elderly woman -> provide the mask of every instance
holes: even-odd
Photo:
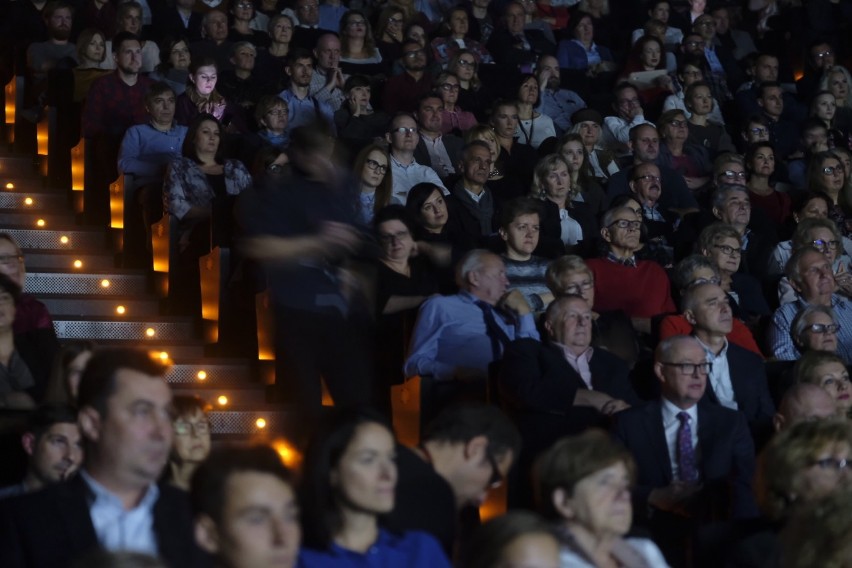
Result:
[[[174,441],[168,466],[164,474],[164,480],[168,483],[188,492],[191,478],[197,466],[206,459],[211,449],[211,426],[207,414],[208,406],[197,396],[179,395],[173,398],[174,417],[173,421]]]
[[[601,139],[603,119],[598,111],[586,108],[575,112],[571,118],[573,125],[569,133],[578,134],[581,138],[586,152],[587,162],[594,178],[603,184],[614,174],[618,172],[619,168],[614,155],[601,145]]]
[[[837,288],[836,292],[846,296],[852,296],[852,259],[844,252],[842,239],[835,223],[828,218],[810,218],[802,220],[796,228],[791,243],[791,252],[806,246],[813,246],[822,252],[832,265]],[[795,301],[798,296],[795,290],[791,286],[788,278],[784,276],[780,281],[778,287],[779,302],[783,304]]]
[[[815,191],[800,194],[794,197],[791,207],[791,221],[797,225],[805,219],[826,219],[831,205],[831,198],[823,192]],[[793,246],[792,240],[787,240],[779,243],[773,252],[768,272],[772,275],[782,275],[786,264],[792,254]],[[842,254],[849,256],[852,249],[852,240],[842,236],[843,246]]]
[[[457,6],[448,12],[445,23],[446,27],[446,35],[441,35],[432,40],[431,47],[435,61],[445,68],[450,60],[463,48],[476,54],[478,63],[491,64],[493,60],[490,54],[482,44],[468,36],[469,26],[468,10],[462,6]]]
[[[661,139],[658,163],[672,169],[681,174],[691,190],[698,192],[707,187],[711,179],[712,169],[709,153],[705,147],[689,141],[689,125],[686,113],[678,109],[674,109],[663,112],[657,122],[657,126]]]
[[[271,16],[266,29],[271,40],[267,48],[258,50],[255,66],[255,72],[258,76],[267,78],[269,92],[279,92],[285,88],[285,82],[288,76],[286,72],[286,58],[290,50],[295,24],[293,18],[287,14],[280,13]]]
[[[360,190],[356,207],[356,217],[359,223],[365,226],[372,224],[374,215],[391,203],[392,190],[392,174],[390,166],[390,157],[385,146],[377,144],[371,144],[363,149],[359,154],[354,163],[353,171],[360,175]]]
[[[466,546],[466,559],[462,565],[466,568],[526,567],[531,568],[559,568],[559,543],[551,526],[535,514],[525,511],[515,510],[490,520],[477,529]]]
[[[162,81],[168,84],[178,96],[186,90],[191,59],[187,38],[179,38],[166,38],[160,45],[160,63],[149,77],[153,80]]]
[[[791,324],[791,335],[799,352],[815,351],[836,352],[838,343],[837,334],[839,327],[834,311],[830,307],[818,305],[811,305],[803,308],[797,313]]]
[[[106,57],[105,36],[99,29],[89,28],[80,32],[77,41],[77,66],[73,69],[74,81],[74,102],[83,102],[94,80],[108,73],[107,69],[100,68]]]
[[[842,359],[833,352],[823,351],[806,351],[796,363],[793,371],[797,382],[803,382],[816,385],[824,389],[836,403],[838,417],[849,418],[852,414],[852,384],[850,380],[849,373]]]
[[[590,251],[597,226],[592,215],[585,204],[573,201],[576,191],[572,183],[568,164],[561,155],[553,154],[541,159],[534,170],[533,182],[531,196],[543,202],[541,222],[543,237],[547,240],[559,240],[564,246]]]
[[[460,135],[477,124],[476,118],[472,112],[462,109],[458,103],[461,85],[458,76],[451,72],[445,71],[436,77],[434,84],[435,89],[439,94],[444,104],[442,112],[442,133]]]
[[[539,506],[544,516],[556,524],[561,544],[561,567],[590,568],[609,566],[643,566],[668,567],[659,549],[650,539],[626,537],[633,520],[630,488],[635,478],[635,463],[630,453],[611,439],[605,432],[592,429],[578,436],[561,439],[540,457],[536,466]]]

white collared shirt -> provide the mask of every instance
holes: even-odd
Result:
[[[431,139],[421,132],[420,137],[426,147],[433,167],[438,173],[444,177],[455,174],[455,170],[451,162],[451,159],[444,144],[442,135],[440,133],[436,138]]]
[[[401,205],[405,205],[409,191],[414,185],[424,182],[428,182],[438,186],[446,197],[449,193],[435,171],[430,167],[418,164],[414,159],[406,165],[397,160],[391,152],[390,157],[390,162],[392,174],[392,202]]]
[[[738,410],[738,405],[735,399],[735,395],[730,375],[730,370],[727,358],[728,341],[725,338],[725,343],[723,348],[718,355],[713,354],[712,349],[699,340],[698,341],[704,349],[706,353],[706,360],[713,365],[708,377],[712,389],[716,397],[721,405],[734,410]]]
[[[698,451],[698,420],[697,405],[694,405],[688,409],[681,409],[666,399],[662,397],[662,419],[673,477],[673,479],[679,479],[679,467],[677,457],[677,438],[681,423],[677,416],[680,412],[684,411],[689,414],[693,447]]]
[[[556,346],[560,348],[568,364],[578,373],[588,389],[593,391],[592,381],[592,377],[589,364],[593,355],[594,349],[590,346],[584,352],[579,355],[575,354],[564,345],[556,342],[551,342]]]

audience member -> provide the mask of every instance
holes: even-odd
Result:
[[[382,96],[382,108],[385,112],[393,114],[401,111],[410,112],[416,110],[418,98],[431,90],[432,78],[427,71],[427,59],[425,49],[415,42],[407,41],[402,45],[402,54],[400,60],[403,72],[392,77],[386,82]]]
[[[110,72],[100,67],[107,55],[105,44],[105,37],[100,31],[93,28],[87,28],[81,32],[78,37],[76,50],[77,66],[72,70],[74,79],[74,103],[83,103],[94,80]]]
[[[335,113],[340,109],[344,101],[344,86],[349,76],[343,73],[340,67],[341,53],[341,44],[337,36],[333,34],[325,34],[319,38],[316,46],[313,51],[316,63],[310,86],[309,94],[322,103],[328,104]]]
[[[793,372],[797,383],[808,383],[816,385],[824,389],[834,400],[837,416],[844,419],[849,418],[852,405],[852,386],[850,382],[849,373],[842,359],[832,352],[824,351],[807,351],[796,363]]]
[[[177,97],[184,92],[187,86],[190,63],[190,52],[187,41],[183,36],[178,36],[174,39],[165,39],[160,46],[160,63],[149,75],[150,79],[157,82],[162,81],[169,85]]]
[[[525,511],[510,511],[504,515],[491,519],[476,531],[467,545],[467,558],[462,565],[468,568],[491,568],[495,566],[533,566],[547,568],[559,566],[559,543],[552,528],[535,514]]]
[[[417,133],[417,124],[414,118],[406,113],[399,113],[391,120],[385,137],[390,146],[391,171],[393,178],[393,193],[392,202],[405,205],[408,193],[413,186],[419,183],[428,182],[444,188],[444,185],[436,172],[430,166],[419,164],[415,158],[415,153],[421,141]]]
[[[188,491],[190,490],[190,479],[197,468],[208,457],[211,447],[211,426],[205,403],[199,397],[186,395],[178,395],[173,398],[173,407],[174,417],[172,425],[174,433],[173,443],[167,469],[164,475],[164,481],[173,486]]]
[[[414,116],[417,121],[419,137],[413,158],[419,163],[428,166],[437,173],[442,180],[446,180],[456,174],[456,168],[462,157],[463,140],[455,134],[443,134],[442,127],[444,104],[442,99],[438,93],[428,93],[419,98]]]
[[[541,207],[537,201],[526,198],[518,198],[507,203],[500,214],[500,227],[498,233],[505,244],[505,251],[502,255],[509,283],[508,290],[520,290],[533,312],[541,313],[554,298],[545,285],[546,258],[532,254],[539,248],[541,228]]]
[[[310,89],[314,72],[314,63],[313,58],[309,51],[301,49],[295,49],[288,52],[286,72],[290,79],[290,86],[278,94],[288,105],[289,112],[288,123],[291,130],[298,127],[321,121],[325,122],[330,128],[334,129],[333,110],[329,103],[321,101],[317,97],[310,94]]]
[[[797,424],[838,417],[835,400],[822,387],[809,383],[798,383],[790,387],[786,392],[773,419],[773,427],[777,433],[790,428]]]
[[[651,124],[645,119],[643,110],[636,88],[629,83],[621,82],[615,88],[613,94],[615,99],[611,106],[616,114],[612,116],[607,116],[604,120],[603,138],[602,143],[603,147],[619,156],[627,155],[631,151],[636,151],[629,146],[630,134],[635,126],[646,123]]]

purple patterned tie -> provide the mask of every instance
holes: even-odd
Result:
[[[687,412],[681,411],[676,415],[681,424],[677,436],[677,459],[679,471],[679,477],[681,481],[692,483],[697,482],[699,477],[697,468],[695,452],[692,441],[692,433],[690,423],[690,417]]]

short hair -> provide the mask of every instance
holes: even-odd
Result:
[[[103,417],[107,416],[108,400],[114,393],[116,388],[117,371],[124,369],[136,371],[146,375],[157,377],[164,377],[169,368],[161,359],[146,351],[129,348],[108,348],[95,351],[81,376],[77,400],[78,408],[92,407]]]
[[[723,152],[717,156],[713,162],[713,170],[716,177],[726,170],[724,166],[733,163],[739,164],[745,168],[745,163],[742,155],[732,152]]]
[[[558,294],[556,297],[547,307],[545,311],[543,321],[553,323],[552,320],[558,317],[562,312],[566,304],[571,301],[581,301],[591,309],[584,298],[578,294]]]
[[[795,213],[802,213],[810,202],[816,199],[822,200],[825,204],[827,210],[830,210],[833,204],[833,200],[823,191],[808,191],[806,192],[799,192],[792,196],[792,211]]]
[[[745,151],[744,158],[745,166],[747,170],[752,171],[752,162],[756,155],[762,148],[770,148],[775,156],[775,146],[769,141],[760,141],[749,144]]]
[[[313,54],[310,50],[301,47],[297,47],[290,50],[287,55],[285,61],[286,66],[288,67],[294,64],[300,60],[307,59],[311,60],[313,65],[315,59]]]
[[[289,110],[289,106],[286,100],[277,95],[269,94],[263,96],[259,99],[255,108],[254,115],[255,120],[259,126],[263,118],[274,108],[279,107],[283,107]]]
[[[445,105],[441,96],[438,92],[430,90],[419,96],[416,101],[416,108],[418,112],[422,103],[429,99],[438,99],[442,107]]]
[[[688,311],[694,311],[696,307],[698,291],[703,289],[708,286],[718,286],[720,285],[708,282],[703,282],[690,286],[688,286],[681,291],[681,295],[680,304],[682,313]]]
[[[661,114],[656,123],[656,127],[661,133],[663,128],[664,127],[669,125],[679,116],[687,117],[685,111],[678,108],[674,108],[666,111]]]
[[[416,224],[404,206],[399,204],[392,204],[384,207],[375,214],[373,221],[373,228],[377,237],[379,237],[379,228],[381,224],[390,221],[398,221],[405,225],[407,229],[413,237],[416,229]]]
[[[220,135],[224,133],[224,129],[218,119],[210,113],[198,113],[190,122],[182,146],[182,155],[200,164],[200,162],[195,145],[195,140],[202,123],[209,121],[214,122],[219,129]],[[220,141],[214,158],[217,163],[221,164],[224,160],[224,145],[220,136]]]
[[[804,134],[816,130],[824,130],[827,132],[829,128],[826,126],[825,122],[818,118],[811,116],[803,121],[800,127],[801,137],[804,137]],[[819,95],[826,94],[830,96],[833,96],[829,91],[821,91],[815,95],[814,98]]]
[[[696,81],[687,86],[684,93],[684,98],[685,106],[689,109],[691,105],[688,102],[694,93],[698,88],[705,88],[709,89],[712,94],[712,90],[708,82],[701,80],[703,81]]]
[[[806,329],[808,319],[813,315],[817,313],[821,313],[827,315],[831,319],[833,323],[837,324],[837,317],[831,307],[816,304],[812,304],[804,307],[799,310],[794,317],[791,323],[790,330],[790,334],[794,341],[800,346],[804,343],[802,338]]]
[[[94,28],[86,28],[80,32],[76,42],[76,53],[78,62],[82,62],[89,44],[93,40],[95,36],[100,36],[104,42],[104,46],[106,42],[105,34],[100,29]],[[101,58],[98,62],[103,62],[106,56],[106,52],[105,48]]]
[[[817,420],[797,423],[773,436],[759,457],[756,479],[755,493],[762,509],[772,520],[783,520],[789,513],[799,490],[798,483],[800,476],[819,456],[819,452],[826,446],[844,442],[852,448],[852,424],[839,420]]]
[[[112,53],[115,54],[119,53],[123,43],[130,41],[138,41],[141,46],[141,41],[140,36],[131,32],[123,31],[114,35],[112,39]],[[129,3],[123,5],[125,6],[129,4]]]
[[[814,350],[815,351],[806,351],[796,363],[793,368],[793,372],[796,382],[818,384],[819,377],[815,377],[814,374],[817,368],[828,363],[837,363],[845,368],[845,362],[836,354],[831,352]]]
[[[734,192],[738,192],[742,193],[746,196],[748,196],[748,189],[747,187],[734,184],[725,183],[719,185],[713,194],[712,203],[713,208],[719,209],[723,208],[730,194]]]
[[[541,455],[536,462],[534,472],[536,498],[539,511],[550,520],[560,519],[560,515],[552,503],[553,493],[559,489],[564,490],[569,496],[573,495],[576,485],[586,477],[617,463],[623,463],[627,469],[632,483],[636,468],[632,455],[608,434],[600,429],[590,429],[578,435],[564,438],[558,441]]]
[[[198,412],[205,414],[210,410],[210,406],[204,402],[201,398],[195,395],[174,395],[172,402],[175,418],[186,417],[190,416]]]
[[[694,274],[700,269],[708,269],[713,271],[715,277],[719,279],[719,273],[717,268],[710,259],[700,254],[693,254],[683,259],[675,265],[672,275],[672,280],[677,290],[685,290],[694,282]]]
[[[654,354],[654,362],[660,362],[670,360],[674,350],[679,344],[688,343],[698,344],[698,340],[691,336],[687,335],[675,335],[662,339],[655,349]]]
[[[697,243],[698,251],[710,250],[715,246],[719,244],[722,240],[730,238],[736,240],[739,245],[742,246],[742,237],[738,231],[731,225],[721,222],[715,222],[703,229],[699,235]]]
[[[170,92],[172,95],[176,95],[174,89],[167,83],[163,81],[157,81],[150,86],[145,96],[145,105],[147,106],[153,103],[153,100],[157,97]]]
[[[641,123],[630,128],[629,133],[629,141],[634,144],[638,139],[640,131],[645,128],[649,128],[657,132],[657,127],[652,123]]]
[[[823,255],[823,253],[812,245],[806,245],[794,250],[792,253],[785,266],[784,272],[789,280],[798,284],[801,284],[802,280],[799,267],[801,261],[805,255],[813,253]]]
[[[73,15],[75,10],[73,5],[63,0],[51,0],[44,5],[41,14],[44,20],[48,20],[52,18],[53,14],[60,9],[65,9],[70,11]]]
[[[483,249],[473,249],[464,255],[460,260],[456,266],[455,277],[456,283],[459,288],[464,289],[467,287],[467,281],[468,277],[471,273],[479,271],[482,267],[486,259],[492,256],[497,256],[493,252]]]
[[[354,74],[347,78],[344,84],[343,91],[345,93],[351,92],[354,88],[363,87],[372,87],[372,83],[369,77],[365,75],[361,74]]]
[[[613,93],[614,101],[617,101],[619,96],[621,92],[631,88],[633,91],[638,93],[638,89],[634,85],[627,81],[622,81],[614,86]]]
[[[75,408],[69,405],[63,404],[43,404],[31,413],[27,420],[26,431],[32,434],[37,442],[50,428],[56,424],[77,424],[77,413]]]
[[[419,226],[423,219],[421,211],[424,204],[436,190],[443,195],[440,186],[430,182],[421,182],[413,186],[410,190],[407,197],[405,207],[409,214]]]
[[[521,447],[521,436],[513,423],[501,410],[491,405],[479,404],[462,404],[446,408],[428,424],[422,437],[423,442],[466,443],[478,436],[485,436],[488,440],[488,450],[498,461],[510,451],[516,460]]]
[[[490,108],[489,117],[489,121],[493,119],[497,112],[500,107],[511,107],[518,108],[518,103],[515,99],[501,98],[497,98],[492,104]]]
[[[257,48],[252,42],[248,41],[240,41],[234,43],[231,47],[229,51],[229,57],[233,57],[237,55],[238,50],[245,47],[249,47],[253,50],[256,55],[257,51]]]
[[[799,222],[794,231],[792,239],[792,244],[794,249],[799,247],[813,245],[813,239],[809,237],[810,232],[816,229],[823,228],[831,232],[835,240],[841,241],[842,237],[840,232],[836,224],[832,219],[826,218],[804,218]]]
[[[545,281],[549,290],[556,296],[561,294],[561,285],[560,280],[566,273],[577,272],[581,272],[587,274],[594,282],[594,274],[585,262],[582,257],[575,255],[565,255],[554,260],[548,264],[545,275]]]
[[[394,125],[397,124],[397,121],[402,118],[409,118],[417,124],[416,120],[412,114],[408,112],[402,112],[402,111],[394,114],[388,123],[387,132],[389,133],[395,128]]]
[[[551,171],[555,169],[557,165],[563,164],[568,169],[568,164],[565,159],[561,154],[555,153],[543,157],[535,165],[532,185],[530,195],[537,198],[544,197],[546,192],[546,180]],[[567,199],[569,206],[575,190],[573,188]],[[585,148],[584,150],[584,158],[585,156]]]
[[[465,145],[462,151],[462,160],[465,161],[469,159],[472,150],[476,148],[483,148],[488,151],[490,156],[491,149],[487,143],[481,140],[473,140]]]
[[[467,560],[462,565],[468,568],[490,568],[501,565],[501,559],[506,549],[516,540],[521,537],[533,534],[550,536],[557,543],[554,527],[532,512],[521,510],[513,510],[503,515],[493,518],[482,525],[475,531],[465,547]]]
[[[286,19],[290,21],[292,27],[295,28],[295,22],[293,18],[290,14],[284,13],[278,13],[269,18],[269,21],[267,25],[267,33],[272,36],[275,25],[282,19]]]
[[[221,523],[227,497],[226,493],[231,476],[240,473],[258,473],[270,475],[292,487],[293,479],[289,470],[284,466],[278,453],[269,446],[260,445],[249,447],[225,447],[214,449],[204,462],[200,464],[193,474],[191,479],[189,495],[194,515],[207,515],[217,523]]]
[[[757,87],[757,94],[759,99],[765,96],[766,90],[773,88],[777,88],[781,89],[781,84],[777,81],[764,81],[759,83]]]
[[[601,219],[601,228],[608,228],[613,224],[614,220],[616,214],[622,211],[629,211],[632,213],[634,211],[623,205],[622,206],[612,207],[605,211]],[[631,199],[636,199],[632,195],[628,197]]]

